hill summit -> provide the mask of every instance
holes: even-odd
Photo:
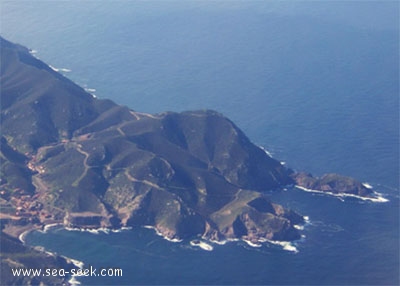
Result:
[[[303,222],[303,217],[296,213],[270,201],[263,191],[275,189],[295,183],[330,191],[351,192],[368,196],[372,191],[353,179],[336,175],[322,181],[302,173],[295,173],[252,143],[234,123],[219,113],[209,110],[154,114],[141,113],[116,104],[109,100],[98,99],[32,55],[28,49],[1,38],[1,169],[0,186],[2,225],[44,225],[57,222],[72,227],[96,228],[100,227],[115,228],[126,226],[151,226],[168,239],[196,237],[217,241],[240,238],[256,242],[262,240],[294,240],[301,237],[295,225]]]

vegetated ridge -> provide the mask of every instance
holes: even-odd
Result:
[[[347,193],[363,196],[371,196],[372,190],[353,179],[330,173],[320,179],[305,173],[296,173],[268,155],[260,148],[253,144],[233,122],[215,111],[206,110],[177,113],[169,112],[154,115],[135,111],[108,100],[98,99],[32,55],[27,48],[1,38],[1,163],[0,176],[1,220],[3,231],[19,225],[43,225],[60,222],[66,226],[92,228],[104,227],[117,228],[124,226],[151,226],[168,239],[178,239],[197,236],[216,241],[239,238],[252,241],[269,240],[295,240],[301,237],[294,225],[304,222],[302,216],[270,201],[263,192],[292,184],[332,193]]]

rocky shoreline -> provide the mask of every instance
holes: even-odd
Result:
[[[0,188],[0,224],[15,226],[36,225],[40,227],[53,223],[62,223],[65,227],[117,229],[123,227],[152,226],[165,237],[172,240],[200,236],[216,241],[241,238],[251,241],[268,240],[290,241],[299,239],[300,235],[294,225],[301,223],[301,215],[272,202],[262,194],[267,190],[279,189],[287,185],[294,185],[327,193],[352,195],[370,197],[374,192],[354,179],[334,174],[327,174],[318,179],[307,173],[295,172],[271,156],[267,151],[253,144],[235,124],[221,114],[212,110],[190,111],[180,113],[168,112],[154,115],[135,111],[110,101],[95,98],[86,91],[29,53],[29,49],[0,38],[2,47],[2,104],[1,168]],[[35,128],[27,127],[26,122],[31,122]],[[18,80],[22,76],[27,79],[22,83]]]
[[[1,271],[0,281],[1,285],[71,285],[69,281],[71,281],[69,276],[62,277],[58,276],[44,276],[40,277],[30,276],[14,276],[12,270],[17,267],[21,269],[43,269],[48,268],[59,269],[63,269],[67,272],[76,267],[73,260],[50,253],[43,250],[39,250],[25,245],[20,241],[14,237],[2,232],[0,237],[1,243]],[[18,231],[13,233],[18,235]]]
[[[117,230],[123,227],[151,227],[160,235],[171,241],[198,238],[217,243],[241,239],[254,246],[266,241],[282,244],[301,239],[300,227],[305,221],[304,216],[271,201],[264,193],[268,190],[278,190],[288,185],[295,185],[305,190],[340,196],[348,196],[381,201],[373,190],[354,179],[335,174],[326,174],[319,178],[303,172],[295,172],[256,145],[230,120],[216,111],[206,110],[152,114],[138,112],[105,99],[98,99],[32,55],[27,48],[10,42],[0,37],[1,51],[1,85],[0,192],[0,226],[6,243],[26,252],[32,251],[20,242],[16,244],[14,237],[23,240],[25,234],[33,229],[43,230],[54,224],[59,224],[66,228]],[[2,263],[7,264],[2,255]]]
[[[310,173],[302,172],[294,173],[291,175],[295,182],[295,187],[303,190],[309,192],[321,193],[338,197],[351,197],[363,200],[368,200],[374,202],[385,202],[389,201],[376,191],[368,184],[360,182],[353,178],[332,173],[324,175],[320,177],[313,177]]]

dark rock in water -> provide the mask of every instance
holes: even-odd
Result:
[[[366,197],[372,194],[373,190],[365,186],[360,182],[352,178],[336,174],[326,174],[319,178],[314,178],[311,174],[302,172],[300,173],[294,173],[292,176],[298,186],[314,190],[336,194],[349,194]]]

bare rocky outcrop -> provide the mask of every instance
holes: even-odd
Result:
[[[373,194],[373,189],[365,186],[365,185],[353,178],[340,175],[332,173],[324,175],[320,177],[313,177],[310,173],[301,172],[299,173],[294,173],[292,176],[298,186],[308,189],[313,190],[330,193],[337,194],[350,194],[359,196],[363,197],[367,197]]]

